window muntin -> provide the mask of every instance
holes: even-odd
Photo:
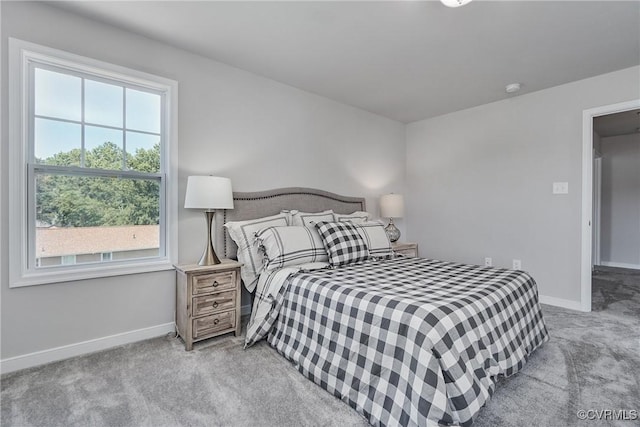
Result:
[[[10,137],[16,141],[9,146],[10,163],[9,184],[13,190],[10,197],[10,245],[15,249],[9,254],[11,287],[170,269],[178,249],[169,243],[176,240],[177,189],[174,181],[178,169],[168,156],[176,154],[175,146],[171,147],[168,140],[177,137],[176,104],[172,101],[177,93],[177,82],[15,39],[9,39],[10,62]],[[130,251],[115,251],[103,249],[96,253],[65,254],[58,257],[39,257],[36,236],[43,229],[57,229],[41,219],[45,191],[38,192],[37,182],[43,178],[60,177],[79,177],[97,182],[108,180],[118,186],[153,189],[152,198],[135,202],[136,209],[147,213],[155,208],[156,214],[144,216],[148,222],[113,226],[114,218],[94,226],[100,229],[111,227],[152,227],[155,238],[154,247]],[[159,114],[154,119],[144,118],[143,123],[157,123],[153,126],[127,126],[126,93],[145,94],[150,101],[145,109]],[[95,155],[95,150],[104,149],[115,156],[106,159]],[[142,143],[135,141],[138,133],[146,135]],[[86,198],[75,203],[85,209]],[[62,265],[63,257],[65,264],[75,257],[75,265]],[[150,234],[134,232],[139,237]],[[127,116],[136,117],[130,110]],[[110,253],[110,259],[101,253]]]
[[[123,83],[114,82],[105,83],[84,74],[70,74],[67,70],[33,63],[32,70],[33,77],[29,86],[32,90],[33,116],[34,127],[33,136],[34,157],[31,162],[59,165],[60,160],[55,156],[61,154],[66,158],[76,149],[74,160],[66,165],[94,168],[97,166],[85,164],[85,153],[109,141],[121,149],[122,160],[119,165],[112,164],[106,169],[117,170],[128,170],[127,157],[134,157],[139,149],[146,150],[153,150],[155,145],[161,144],[162,136],[162,94],[132,88]],[[146,172],[160,173],[160,164],[154,171],[142,170]]]
[[[89,255],[104,252],[117,252],[120,260],[164,256],[160,244],[160,211],[162,195],[161,153],[162,133],[161,94],[129,88],[126,84],[115,81],[105,83],[83,73],[70,73],[63,69],[33,63],[31,67],[33,102],[33,155],[30,162],[33,172],[31,176],[35,184],[35,214],[30,221],[35,223],[35,232],[29,236],[30,254],[28,265],[34,268],[51,268],[56,265],[64,265],[105,262],[103,258]],[[148,225],[155,226],[154,247],[149,247],[149,239],[130,239],[122,233],[122,227],[129,227],[134,235],[136,227],[140,228],[139,234],[153,232]],[[127,176],[110,174],[105,171],[132,171]],[[111,238],[106,245],[101,239],[105,230]],[[46,263],[42,263],[45,253],[50,260]],[[60,264],[55,263],[56,256],[60,258]]]

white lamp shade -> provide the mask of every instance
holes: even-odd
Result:
[[[404,200],[402,195],[398,194],[388,194],[381,196],[380,201],[381,216],[385,218],[402,218],[404,215]]]
[[[206,176],[189,176],[188,179],[184,207],[194,209],[233,209],[234,205],[232,188],[230,179],[222,177]]]

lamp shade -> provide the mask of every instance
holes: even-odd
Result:
[[[388,194],[381,196],[380,201],[381,217],[388,218],[402,218],[404,215],[404,200],[402,195],[398,194]]]
[[[188,179],[184,207],[194,209],[233,209],[234,205],[232,188],[230,179],[222,177],[206,176],[189,176]]]

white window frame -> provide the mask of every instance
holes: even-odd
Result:
[[[9,186],[10,190],[9,223],[9,247],[10,287],[19,287],[174,269],[173,265],[177,259],[177,215],[178,211],[177,164],[177,107],[178,85],[176,81],[13,38],[9,38]],[[30,255],[29,240],[35,232],[32,214],[35,210],[35,198],[28,197],[29,185],[34,178],[29,176],[30,145],[29,138],[29,69],[32,62],[61,68],[106,79],[111,79],[162,93],[163,99],[163,122],[161,150],[162,174],[160,217],[160,257],[99,263],[81,264],[48,268],[29,266]]]

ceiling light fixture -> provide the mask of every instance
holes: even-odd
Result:
[[[440,0],[445,6],[453,8],[462,6],[467,4],[473,0]]]
[[[505,86],[505,91],[508,93],[514,93],[518,92],[521,88],[521,84],[519,83],[513,83]]]

